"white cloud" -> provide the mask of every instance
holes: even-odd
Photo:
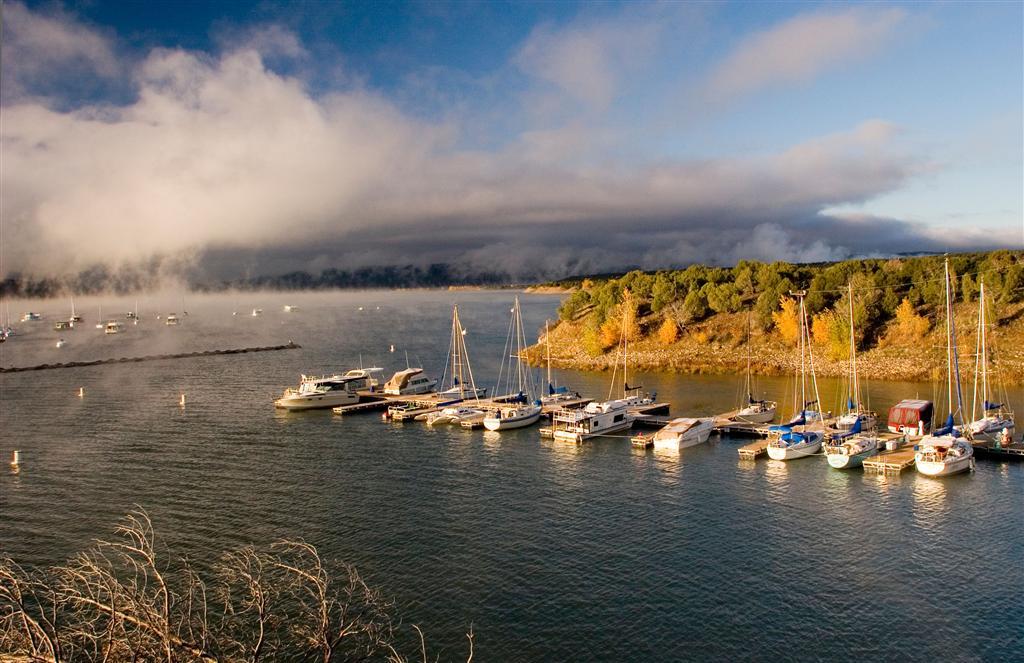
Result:
[[[747,38],[713,71],[708,81],[707,92],[712,99],[726,99],[752,92],[771,85],[798,83],[812,79],[824,70],[847,61],[867,57],[895,35],[896,31],[905,21],[906,12],[900,8],[858,7],[839,12],[827,12],[798,16],[767,30]]]
[[[2,6],[3,36],[0,58],[3,63],[3,92],[5,100],[31,94],[46,94],[55,77],[64,78],[75,75],[110,78],[120,75],[122,69],[110,40],[101,33],[80,23],[71,17],[59,12],[48,16],[28,10],[21,2],[5,1]]]

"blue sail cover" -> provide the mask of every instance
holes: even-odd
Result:
[[[952,413],[950,413],[943,427],[933,432],[933,435],[938,436],[948,435],[949,434],[954,433],[954,418]]]
[[[847,405],[847,409],[852,411],[855,407],[855,404],[852,398],[848,398]]]
[[[784,425],[789,427],[801,425],[806,425],[806,420],[805,411],[801,411],[800,413]]]
[[[985,400],[984,407],[985,411],[993,410],[1001,408],[1003,404],[1001,403],[992,403]]]

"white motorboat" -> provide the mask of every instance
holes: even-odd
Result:
[[[434,390],[438,380],[428,378],[422,368],[407,368],[394,374],[384,385],[384,393],[388,395],[414,395],[428,393]]]
[[[488,410],[483,420],[484,427],[489,430],[496,431],[520,428],[535,424],[540,418],[542,411],[541,402],[534,398],[534,386],[532,373],[524,355],[526,345],[519,301],[516,296],[511,313],[512,313],[497,384],[502,385],[502,374],[505,374],[506,393],[517,393],[516,402],[509,402]],[[515,367],[513,376],[513,362]]]
[[[122,333],[125,328],[124,324],[118,321],[110,321],[106,323],[104,329],[104,333],[109,335],[114,334]]]
[[[943,428],[921,438],[915,458],[915,466],[918,472],[926,476],[937,477],[953,475],[973,468],[973,448],[970,443],[955,426],[955,415],[958,411],[962,416],[962,396],[952,299],[952,288],[947,257],[945,264],[945,287],[947,358],[947,375],[948,403],[950,412]],[[953,409],[953,400],[955,392],[957,408]]]
[[[714,419],[709,417],[699,418],[684,418],[675,418],[661,429],[657,431],[653,437],[653,442],[655,449],[662,449],[677,450],[701,444],[707,441],[714,427]]]
[[[794,387],[794,400],[798,399],[802,405],[800,411],[789,424],[781,426],[771,426],[769,434],[771,439],[766,450],[770,459],[786,461],[815,455],[820,451],[824,437],[822,412],[814,410],[808,410],[808,406],[820,403],[820,398],[814,368],[809,326],[804,301],[806,290],[791,293],[799,299],[799,343],[800,363]],[[810,372],[810,382],[813,389],[814,400],[808,401],[808,372]]]
[[[67,342],[62,338],[56,342],[55,347],[58,348],[62,348],[66,346]]]
[[[300,410],[330,408],[346,405],[351,405],[359,402],[359,395],[355,386],[361,378],[351,378],[339,375],[316,377],[302,375],[298,388],[287,388],[279,399],[274,401],[275,407],[288,410]]]
[[[379,367],[364,368],[352,369],[346,372],[342,377],[350,381],[349,388],[358,391],[375,391],[383,382],[384,369]]]
[[[258,317],[262,315],[264,311],[260,308],[253,308],[251,312],[251,316],[254,317]]]
[[[31,322],[43,320],[41,314],[33,312],[26,312],[21,318],[20,322]]]
[[[283,308],[284,312],[289,313],[296,312],[300,309],[299,308],[298,306],[290,305],[284,305]]]
[[[777,402],[769,400],[753,398],[754,386],[752,375],[750,345],[751,329],[750,314],[748,311],[747,320],[746,347],[746,372],[743,392],[746,396],[745,400],[732,418],[734,421],[748,423],[769,423],[775,420],[777,409]]]
[[[975,419],[969,424],[968,429],[972,437],[992,439],[1012,434],[1015,427],[1014,413],[1005,405],[1008,401],[1005,388],[997,378],[996,384],[1000,389],[997,396],[1002,402],[994,402],[990,400],[991,395],[989,373],[989,354],[987,334],[987,312],[984,279],[980,284],[979,299],[978,346],[972,412]]]
[[[179,320],[176,314],[172,313],[167,315],[165,321],[165,325],[170,326],[175,326],[179,324]]]
[[[59,331],[65,330],[69,330],[74,328],[74,323],[69,320],[67,321],[57,321],[54,325],[54,330]]]
[[[457,425],[470,420],[483,419],[486,413],[481,409],[468,406],[452,406],[433,413],[427,416],[426,423],[431,426],[448,424]]]

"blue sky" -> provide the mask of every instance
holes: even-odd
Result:
[[[2,208],[7,238],[3,270],[47,270],[99,261],[123,262],[149,255],[178,256],[228,272],[443,260],[548,274],[631,265],[653,268],[697,261],[733,262],[739,258],[817,260],[920,250],[955,250],[1023,246],[1024,5],[1020,3],[791,3],[69,2],[4,2]]]

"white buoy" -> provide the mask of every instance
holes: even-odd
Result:
[[[16,471],[20,468],[20,450],[14,450],[13,453],[12,460],[10,464],[11,468]]]
[[[186,403],[186,399],[185,394],[181,394],[179,403],[180,407],[185,407]]]
[[[84,387],[80,387],[78,391],[78,397],[80,398],[84,398]]]
[[[390,352],[393,353],[394,353],[395,349],[395,347],[392,343],[392,345],[390,345]]]

